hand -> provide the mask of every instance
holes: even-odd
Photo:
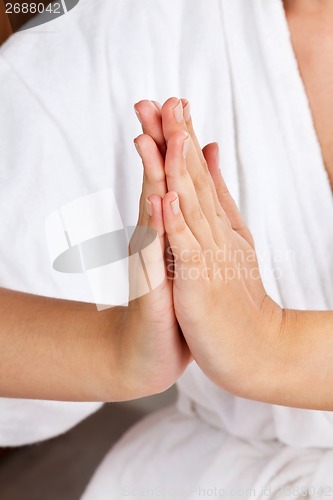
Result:
[[[256,378],[262,378],[261,367],[267,369],[267,362],[275,351],[282,320],[282,310],[267,296],[261,280],[252,237],[227,189],[219,170],[216,144],[210,145],[202,153],[194,132],[189,112],[175,118],[174,108],[178,101],[172,98],[161,109],[162,128],[167,144],[165,171],[169,193],[163,197],[163,219],[175,262],[174,275],[174,306],[177,318],[193,356],[203,370],[214,382],[228,390],[249,397]]]
[[[191,137],[188,153],[189,165],[190,167],[189,172],[194,184],[200,184],[207,183],[214,201],[215,206],[218,211],[219,204],[214,183],[209,168],[209,163],[215,159],[218,155],[218,144],[214,143],[208,144],[201,150],[199,143],[194,131],[192,122],[190,104],[186,99],[179,100],[179,99],[172,97],[162,106],[157,102],[144,100],[135,105],[135,110],[142,125],[144,134],[151,136],[158,148],[164,160],[168,141],[173,134],[178,131],[185,131],[189,133]]]
[[[181,130],[187,131],[191,137],[188,154],[192,162],[190,162],[193,167],[190,172],[191,177],[195,184],[201,184],[206,182],[209,186],[211,195],[212,195],[217,210],[219,206],[213,179],[206,165],[212,161],[218,156],[218,143],[207,144],[202,151],[193,129],[190,106],[189,102],[185,99],[169,98],[162,107],[158,102],[145,100],[141,101],[134,106],[139,120],[141,122],[144,134],[149,135],[154,141],[158,149],[164,160],[168,141],[172,134]],[[173,264],[172,252],[168,251],[169,244],[166,237],[167,275]],[[164,180],[163,197],[167,189],[165,176]]]
[[[125,320],[122,324],[122,332],[120,336],[121,372],[125,374],[130,399],[134,393],[137,397],[163,391],[172,385],[181,374],[192,359],[191,355],[175,316],[172,294],[172,281],[165,278],[162,284],[148,294],[138,299],[130,301]],[[179,125],[172,112],[170,123],[164,118],[165,131],[162,128],[162,115],[173,109],[176,100],[171,98],[162,110],[158,102],[142,101],[136,105],[136,110],[143,127],[144,134],[135,139],[135,144],[143,162],[144,172],[138,223],[140,230],[135,232],[131,244],[137,246],[136,240],[142,238],[142,228],[147,227],[157,231],[162,249],[171,255],[163,224],[162,199],[167,191],[164,163],[166,148],[165,133],[167,138],[172,132],[174,126],[178,129]],[[150,265],[154,265],[156,274],[168,274],[165,261],[160,258],[160,253],[150,254],[151,261]],[[130,275],[130,281],[137,286],[137,276],[134,269]],[[186,107],[187,100],[180,104]]]
[[[145,263],[154,276],[164,276],[163,282],[156,288],[139,298],[130,301],[119,338],[120,365],[128,390],[128,399],[145,396],[161,392],[172,386],[185,369],[192,358],[175,316],[172,294],[172,283],[166,276],[164,253],[166,246],[166,239],[162,211],[162,198],[166,192],[166,186],[164,168],[164,160],[154,140],[149,136],[143,134],[134,141],[143,162],[144,169],[142,191],[140,202],[138,225],[130,243],[130,248],[139,246],[144,228],[150,228],[157,232],[159,239],[158,244],[145,255]],[[134,266],[130,268],[130,289],[139,286],[138,280],[142,279]]]
[[[177,132],[169,139],[165,167],[169,193],[163,199],[164,223],[175,261],[174,294],[174,305],[177,318],[193,356],[203,370],[214,382],[235,393],[249,397],[257,376],[261,378],[261,368],[267,368],[267,362],[275,351],[282,319],[282,311],[267,295],[261,280],[252,237],[242,219],[219,173],[217,162],[209,161],[210,168],[218,190],[219,207],[215,203],[207,182],[193,182],[190,173],[194,168],[193,161],[200,163],[199,159],[184,159],[184,146],[188,140],[185,132]]]
[[[128,373],[129,385],[133,378],[139,382],[139,386],[149,387],[150,393],[159,392],[175,382],[192,358],[175,316],[172,294],[172,281],[165,279],[161,286],[139,299],[129,302],[128,316],[124,329],[128,331],[121,347],[125,366],[130,366],[123,371]],[[188,113],[189,108],[187,100],[181,102],[176,99],[170,99],[162,109],[159,103],[148,101],[140,101],[135,108],[143,128],[144,134],[135,139],[135,144],[143,161],[144,171],[144,179],[140,201],[139,228],[148,227],[156,230],[159,235],[161,247],[169,256],[169,265],[171,254],[165,232],[162,211],[162,199],[167,190],[164,166],[166,147],[166,141],[172,132],[182,126],[175,119],[173,108],[177,105],[181,107],[181,113],[184,118],[183,107],[187,108],[185,115],[189,120]],[[142,360],[149,361],[150,370],[145,370],[143,382],[139,375],[142,371]],[[170,274],[165,268],[165,261],[154,263],[157,275],[162,272],[157,267],[163,267],[165,273]],[[164,115],[164,131],[162,127],[162,115]],[[132,281],[136,281],[135,273],[132,273]],[[159,259],[158,255],[152,256],[152,260]],[[140,233],[133,237],[140,238]],[[138,386],[133,392],[138,393]],[[148,360],[150,355],[154,360]],[[148,358],[145,352],[149,352]]]

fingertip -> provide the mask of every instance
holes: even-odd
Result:
[[[203,149],[203,152],[213,155],[217,156],[219,153],[219,146],[218,142],[208,143]]]
[[[218,142],[214,142],[212,143],[211,144],[211,145],[214,150],[215,154],[218,154],[219,152],[219,144]]]
[[[174,216],[178,215],[180,212],[180,203],[178,194],[174,191],[166,193],[166,194],[163,199],[163,208],[169,215]]]
[[[177,198],[178,198],[178,193],[174,191],[169,191],[171,192],[168,192],[164,195],[163,200],[165,203],[169,203],[173,201]]]
[[[138,143],[136,138],[133,142],[139,156],[142,158],[142,156],[139,144]]]
[[[216,159],[218,166],[219,164],[219,159],[220,149],[219,144],[218,142],[214,142],[213,144],[212,142],[212,149]]]
[[[205,146],[202,151],[205,158],[207,162],[209,170],[212,174],[220,174],[219,159],[219,145],[216,141]]]
[[[149,148],[157,146],[155,141],[154,140],[150,135],[146,134],[140,134],[134,141],[135,145],[138,145],[141,151],[143,151]]]
[[[191,121],[191,109],[190,102],[186,99],[182,98],[181,100],[183,107],[183,114],[185,123],[187,123]]]
[[[147,197],[146,203],[146,207],[148,216],[151,217],[152,217],[154,212],[153,208],[153,204]]]
[[[140,142],[142,141],[142,137],[144,137],[144,134],[141,134],[137,136],[134,140],[134,142],[133,140],[135,146],[140,146]]]
[[[155,194],[154,194],[147,197],[146,204],[147,208],[147,212],[150,218],[155,218],[159,217],[162,213],[162,199],[159,195]]]
[[[156,119],[155,115],[157,114],[160,115],[160,104],[156,101],[146,100],[142,100],[134,105],[134,110],[140,122],[143,127],[147,127],[151,119]]]
[[[148,196],[147,200],[155,206],[161,206],[162,199],[161,196],[160,196],[156,194],[153,194]]]
[[[157,231],[160,236],[164,234],[163,216],[162,209],[162,198],[158,195],[154,194],[147,197],[146,201],[146,205],[147,213],[149,218],[148,223],[149,227]]]
[[[151,101],[156,108],[158,112],[160,112],[162,108],[161,104],[157,101],[153,101],[153,100]]]
[[[145,134],[141,134],[133,140],[134,144],[134,145],[139,155],[142,158],[142,160],[145,155],[147,145],[150,145],[151,143],[151,138]]]
[[[134,106],[133,106],[135,111],[140,113],[142,110],[147,104],[148,103],[152,102],[144,98],[144,100],[141,100],[134,104]]]
[[[175,106],[176,107],[179,104],[180,100],[178,97],[170,97],[170,98],[166,100],[161,109],[162,109],[162,112],[173,110]]]

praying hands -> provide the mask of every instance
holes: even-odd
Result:
[[[139,244],[143,228],[153,229],[159,237],[145,251],[145,262],[160,284],[144,295],[134,293],[142,278],[130,265],[130,298],[128,307],[115,307],[98,312],[93,304],[85,304],[24,294],[0,289],[0,315],[2,319],[0,335],[0,396],[79,401],[119,401],[130,400],[163,392],[174,384],[193,360],[216,385],[236,395],[255,400],[292,407],[328,410],[333,408],[333,369],[331,364],[333,311],[300,311],[283,309],[268,296],[261,279],[253,239],[234,202],[219,171],[218,146],[214,142],[201,149],[193,129],[189,103],[172,97],[162,107],[157,103],[142,101],[135,106],[144,133],[134,140],[142,160],[144,171],[138,225],[130,243],[130,251]]]
[[[183,335],[194,359],[209,378],[219,386],[239,396],[284,405],[322,408],[331,406],[325,390],[309,393],[308,389],[318,380],[318,368],[329,364],[325,351],[316,341],[330,329],[332,313],[284,310],[267,295],[261,279],[253,239],[234,202],[220,173],[217,144],[210,144],[201,150],[193,128],[189,102],[171,97],[162,107],[157,102],[141,101],[134,107],[145,132],[134,141],[142,160],[144,168],[144,180],[139,223],[146,223],[161,236],[165,252],[164,265],[167,271],[168,281],[172,283],[173,313],[180,327],[179,335]],[[319,321],[322,327],[317,332]]]

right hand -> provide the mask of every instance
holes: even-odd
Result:
[[[157,135],[159,128],[154,126],[158,113],[154,116],[153,105],[145,100],[146,118],[151,111],[151,120],[147,119],[145,123],[151,123],[151,128],[144,134],[135,139],[135,144],[142,159],[144,169],[142,190],[137,227],[142,228],[151,228],[157,232],[162,251],[158,248],[154,251],[150,250],[148,257],[150,263],[145,260],[146,265],[154,267],[154,275],[163,273],[164,279],[160,285],[145,295],[130,301],[123,321],[119,339],[120,364],[123,377],[122,381],[129,399],[146,396],[162,392],[172,386],[183,372],[192,358],[175,316],[173,302],[172,281],[167,279],[164,255],[167,245],[162,212],[162,198],[167,193],[162,146]],[[137,281],[139,277],[135,270],[130,268],[130,288],[138,285]],[[142,234],[142,229],[135,231],[131,241]]]

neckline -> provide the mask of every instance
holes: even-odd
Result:
[[[277,2],[280,6],[281,16],[281,24],[284,30],[287,39],[286,47],[287,49],[286,54],[292,64],[288,64],[290,68],[294,68],[293,76],[297,82],[302,94],[302,96],[306,110],[306,114],[308,119],[306,125],[308,128],[308,133],[310,133],[312,137],[312,142],[316,145],[317,153],[317,164],[322,167],[317,171],[318,177],[321,173],[325,180],[330,193],[332,201],[333,202],[333,191],[325,164],[323,153],[315,126],[314,117],[311,108],[304,81],[300,69],[298,61],[292,40],[291,32],[283,0],[277,0]],[[333,208],[333,203],[332,204],[332,210]]]

